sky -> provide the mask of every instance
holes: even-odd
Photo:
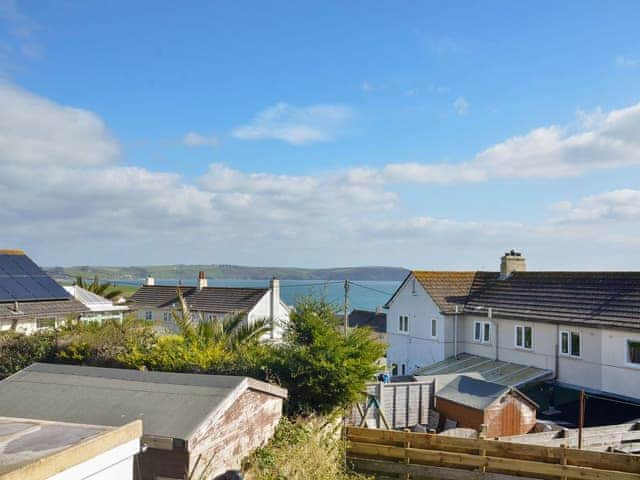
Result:
[[[594,2],[276,1],[136,1],[0,0],[0,248],[21,248],[42,265],[129,265],[210,263],[320,267],[378,265],[428,269],[497,270],[501,254],[513,248],[523,252],[531,270],[640,270],[640,4],[634,1]]]

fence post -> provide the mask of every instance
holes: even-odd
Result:
[[[408,449],[411,447],[410,443],[409,438],[408,440],[409,435],[406,435],[412,431],[408,428],[403,429],[405,433],[404,438],[405,436],[404,449],[404,463],[409,466],[410,462],[410,461]],[[410,480],[411,476],[410,472],[406,472],[404,476],[404,480]]]
[[[380,382],[377,385],[376,394],[378,401],[378,410],[376,420],[376,426],[378,429],[381,428],[381,411],[384,407],[384,383]]]
[[[566,450],[567,446],[564,443],[560,445],[561,452],[560,455],[560,462],[562,466],[566,466],[567,464],[567,455]],[[567,480],[567,476],[563,474],[561,477],[561,480]]]
[[[481,468],[480,467],[480,472],[485,473],[486,471],[487,460],[486,457],[486,448],[481,448],[479,452],[479,456],[483,457],[483,464]],[[480,432],[479,433],[478,438],[483,442],[486,438],[487,428],[487,424],[481,424]]]

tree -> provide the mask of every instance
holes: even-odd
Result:
[[[384,355],[385,346],[373,337],[369,328],[354,328],[346,336],[340,332],[340,323],[332,306],[323,301],[305,299],[298,304],[291,317],[286,333],[286,343],[278,348],[273,360],[273,372],[289,393],[289,414],[312,412],[328,413],[337,407],[346,407],[358,398],[365,389],[366,384],[378,370],[377,361]]]
[[[179,287],[177,290],[179,303],[179,308],[172,311],[172,317],[180,332],[187,342],[203,347],[215,344],[219,345],[231,352],[236,352],[244,347],[256,344],[264,334],[268,333],[271,327],[265,320],[258,320],[249,325],[245,320],[245,316],[241,313],[227,315],[220,319],[204,320],[201,313],[195,315],[190,309]]]
[[[74,285],[84,289],[108,299],[113,300],[122,295],[122,291],[116,288],[116,286],[110,282],[100,283],[98,275],[95,275],[92,283],[88,283],[83,280],[82,276],[77,276]]]

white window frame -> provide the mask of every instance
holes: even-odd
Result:
[[[173,321],[172,313],[170,312],[163,312],[163,319],[165,323],[169,323]]]
[[[481,342],[482,338],[482,322],[477,320],[473,322],[473,340],[476,342]],[[478,334],[478,336],[476,336],[476,331]]]
[[[518,324],[514,326],[514,344],[515,348],[524,350],[529,351],[534,351],[534,330],[532,326]],[[526,337],[525,333],[527,328],[531,330],[531,346],[526,348]],[[517,341],[518,339],[518,329],[522,329],[522,345],[518,345]]]
[[[629,358],[629,349],[630,343],[640,343],[640,339],[634,338],[626,338],[625,341],[625,364],[630,367],[633,368],[640,368],[640,363],[635,363],[630,361]]]
[[[40,318],[36,318],[36,330],[41,330],[52,329],[56,328],[57,324],[57,320],[56,317],[38,317]],[[50,324],[46,325],[39,325],[41,324],[39,323],[44,321],[51,322]]]
[[[431,320],[430,327],[430,334],[431,338],[435,338],[434,339],[438,337],[438,322],[436,318],[432,318]]]
[[[145,311],[145,320],[148,321],[152,321],[153,319],[153,312],[151,311]]]
[[[583,349],[582,336],[580,331],[570,330],[561,330],[559,334],[559,351],[560,355],[571,358],[581,358]],[[572,335],[578,335],[579,341],[579,354],[576,356],[573,351]],[[562,347],[562,338],[563,334],[567,334],[567,352],[563,352]]]
[[[482,322],[481,342],[486,344],[490,344],[491,342],[492,330],[492,326],[491,322]],[[486,329],[488,326],[488,338],[485,338]]]
[[[206,321],[211,322],[215,320],[216,318],[215,314],[211,313],[207,313],[206,316]]]
[[[407,334],[409,330],[408,326],[409,324],[409,316],[407,315],[399,315],[399,327],[398,331],[403,334]]]

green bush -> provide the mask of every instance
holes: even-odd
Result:
[[[284,345],[277,347],[272,359],[271,369],[275,377],[282,386],[288,389],[289,395],[288,408],[289,414],[307,413],[311,412],[326,413],[333,411],[337,407],[346,407],[359,397],[364,390],[366,384],[378,370],[377,361],[384,354],[385,346],[376,340],[367,328],[355,328],[345,337],[341,330],[333,309],[325,302],[308,299],[300,303],[292,314]]]
[[[32,335],[25,335],[20,333],[10,332],[3,332],[0,336],[0,377],[4,377],[12,374],[26,367],[35,362],[45,362],[50,361],[54,358],[56,350],[56,336],[54,332],[44,333],[39,332]]]

